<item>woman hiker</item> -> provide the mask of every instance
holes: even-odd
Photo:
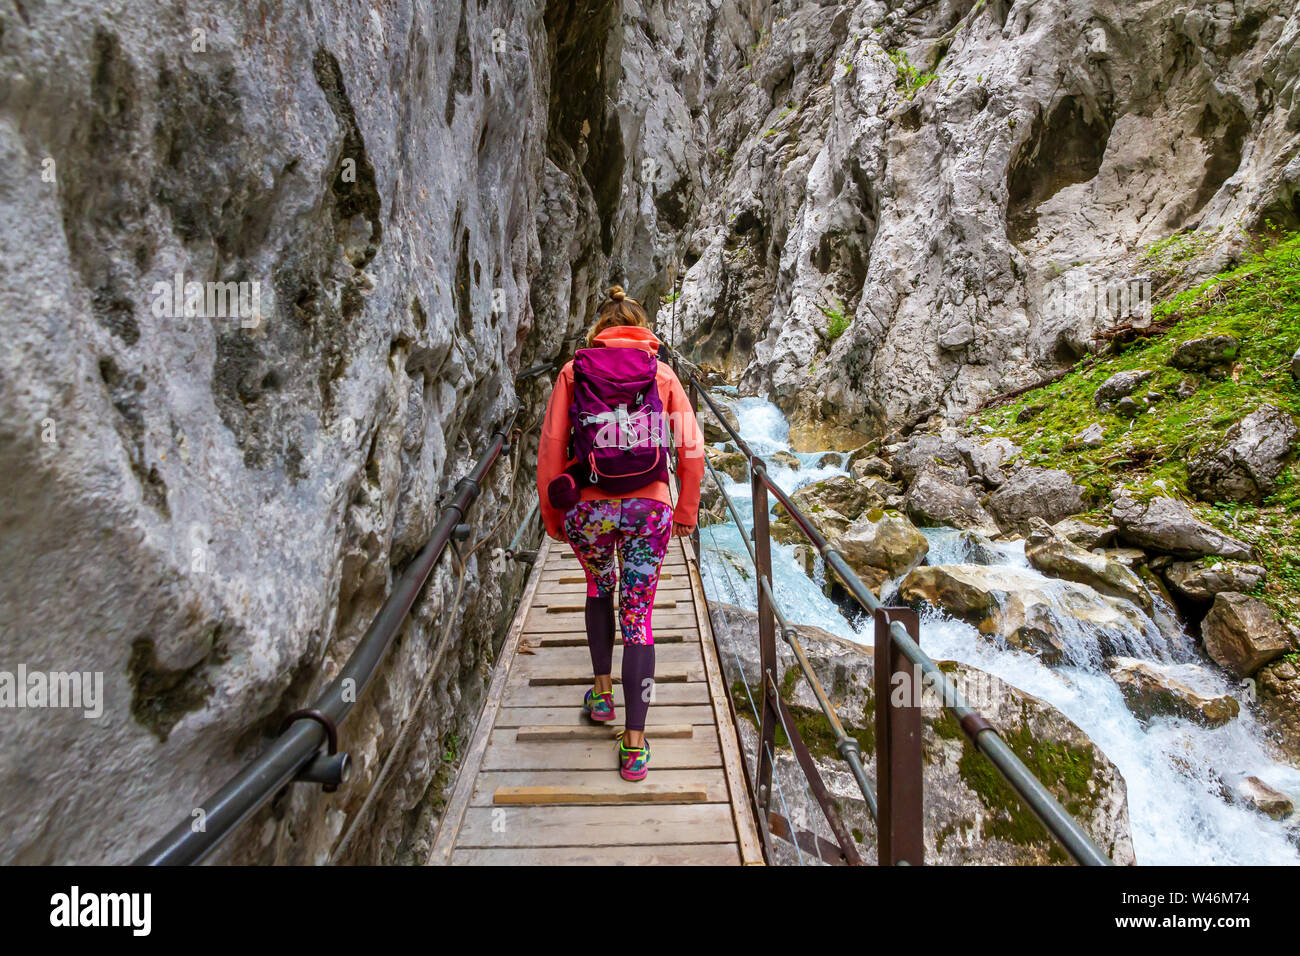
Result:
[[[595,682],[582,703],[591,721],[608,722],[616,719],[611,673],[614,638],[613,610],[617,552],[621,567],[619,623],[623,638],[622,677],[626,729],[619,735],[618,762],[624,780],[644,780],[652,751],[643,734],[653,685],[655,659],[651,617],[656,587],[670,537],[688,536],[696,525],[705,446],[695,417],[675,372],[656,357],[659,343],[640,304],[615,285],[600,308],[586,344],[562,370],[553,389],[540,441],[538,479],[542,515],[548,535],[571,544],[587,579],[585,622]],[[677,446],[679,490],[675,508],[670,499],[668,443]]]

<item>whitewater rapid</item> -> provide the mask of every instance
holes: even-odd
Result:
[[[1006,648],[980,636],[975,628],[931,609],[923,614],[921,644],[933,658],[967,663],[1049,703],[1078,725],[1121,771],[1127,786],[1134,849],[1140,865],[1295,864],[1300,862],[1300,850],[1288,840],[1284,824],[1241,805],[1230,804],[1223,795],[1233,782],[1252,774],[1300,803],[1300,771],[1272,760],[1262,743],[1263,731],[1249,711],[1247,686],[1232,685],[1216,671],[1190,663],[1197,658],[1192,642],[1149,642],[1146,656],[1185,668],[1188,681],[1215,693],[1232,693],[1242,703],[1241,717],[1213,730],[1180,718],[1157,718],[1145,724],[1130,713],[1116,684],[1095,659],[1071,666],[1045,667],[1035,656]],[[813,625],[861,644],[871,644],[869,620],[850,621],[822,590],[825,572],[819,557],[811,579],[794,559],[794,546],[772,541],[773,585],[781,608],[794,623]],[[746,550],[734,522],[701,529],[705,585],[711,598],[755,609],[755,585]],[[764,399],[727,397],[745,441],[765,460],[778,451],[790,452],[787,421],[777,407]],[[795,453],[802,466],[796,470],[768,460],[769,475],[787,491],[845,472],[840,465],[816,466],[826,452]],[[932,564],[961,563],[967,545],[960,534],[949,529],[926,529]],[[1051,587],[1056,584],[1028,565],[1022,542],[1001,542],[990,547],[997,563]],[[750,486],[722,477],[747,529],[752,527]]]

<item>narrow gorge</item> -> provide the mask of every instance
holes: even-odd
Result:
[[[1300,12],[1290,0],[398,0],[390,3],[29,0],[0,7],[0,299],[6,334],[0,360],[0,668],[103,674],[103,713],[0,711],[0,863],[127,863],[261,750],[340,670],[495,432],[519,413],[506,450],[346,729],[354,776],[337,794],[288,787],[222,846],[215,863],[424,863],[529,569],[508,552],[535,544],[537,430],[557,367],[573,355],[609,285],[623,284],[728,409],[735,426],[879,597],[923,608],[922,647],[982,692],[985,713],[1117,863],[1300,863]],[[1061,855],[999,782],[979,775],[950,720],[926,714],[927,857],[941,863],[1058,863]],[[869,753],[870,629],[778,507],[772,512],[778,593],[790,601],[819,675]],[[756,738],[740,690],[753,675],[754,585],[742,564],[749,478],[727,431],[706,422],[709,462],[724,478],[700,504],[704,577],[744,746]],[[824,738],[813,749],[863,853],[875,852],[868,816]],[[793,670],[781,690],[798,716],[815,705]],[[781,753],[776,780],[802,801],[792,756]],[[719,491],[741,504],[739,527]]]

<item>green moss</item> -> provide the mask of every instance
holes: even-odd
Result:
[[[828,320],[828,324],[825,333],[827,340],[833,343],[846,331],[851,324],[851,319],[844,314],[842,304],[837,301],[830,306],[817,305],[818,308]]]
[[[1152,320],[1165,334],[1139,339],[1108,356],[1089,356],[1064,378],[976,416],[975,423],[1019,444],[1025,464],[1064,469],[1103,503],[1113,488],[1122,484],[1144,499],[1164,494],[1185,499],[1201,519],[1255,545],[1270,572],[1260,594],[1280,615],[1300,619],[1300,472],[1293,460],[1272,496],[1259,505],[1207,504],[1190,499],[1186,463],[1192,456],[1223,439],[1226,430],[1251,411],[1268,403],[1300,416],[1300,389],[1288,370],[1291,357],[1300,346],[1300,234],[1261,247],[1239,267],[1155,305]],[[1242,345],[1230,371],[1216,375],[1189,374],[1168,365],[1174,349],[1185,341],[1222,333],[1236,337]],[[1093,399],[1098,386],[1115,373],[1139,369],[1155,373],[1134,394],[1147,408],[1131,420],[1096,407]],[[1182,235],[1153,245],[1146,254],[1164,261],[1194,255],[1205,237]],[[1080,446],[1074,437],[1093,423],[1102,426],[1103,442],[1097,449]],[[1180,398],[1179,386],[1194,390]]]
[[[821,710],[791,704],[787,702],[796,729],[812,757],[819,759],[839,760],[835,735]],[[731,685],[731,694],[736,714],[757,727],[757,723],[744,683],[737,681]],[[864,759],[875,753],[875,738],[874,725],[860,728],[845,724],[845,731],[857,741]],[[782,697],[790,696],[800,676],[797,667],[787,671],[783,676]],[[779,719],[774,732],[777,749],[790,749],[789,740]],[[874,698],[868,693],[864,703],[865,713],[874,713]],[[753,703],[761,709],[762,701],[756,695]]]
[[[983,822],[982,831],[986,837],[1002,839],[1018,845],[1041,845],[1047,848],[1049,858],[1055,862],[1066,862],[1066,856],[1038,820],[985,756],[968,741],[964,741],[958,772],[991,813]],[[1088,785],[1095,770],[1095,752],[1089,747],[1076,747],[1057,741],[1035,739],[1024,723],[1015,731],[1001,736],[1037,779],[1050,789],[1068,812],[1077,819],[1089,816],[1094,800]]]

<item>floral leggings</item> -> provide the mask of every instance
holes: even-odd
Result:
[[[652,499],[629,498],[581,501],[564,516],[564,531],[586,573],[589,597],[612,595],[616,579],[615,551],[617,547],[622,566],[621,583],[620,624],[625,644],[653,644],[650,617],[661,568],[671,535],[673,511],[669,505]]]

